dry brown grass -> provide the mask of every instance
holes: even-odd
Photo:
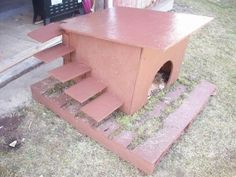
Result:
[[[205,28],[192,37],[186,54],[185,59],[178,82],[186,85],[190,88],[194,87],[202,78],[212,82],[218,86],[218,94],[212,98],[209,104],[183,136],[176,143],[162,161],[152,176],[159,177],[185,176],[192,177],[196,176],[207,177],[232,177],[236,175],[236,95],[236,10],[235,1],[231,0],[224,1],[210,0],[177,0],[177,11],[183,11],[201,15],[206,15],[215,17],[214,21]],[[0,152],[0,166],[9,170],[15,173],[19,176],[28,177],[38,177],[42,175],[45,177],[55,176],[59,177],[64,176],[81,176],[86,177],[113,176],[117,177],[130,176],[136,177],[143,176],[140,172],[127,163],[121,160],[115,155],[102,147],[89,138],[82,135],[72,128],[64,121],[57,118],[57,116],[39,104],[34,103],[29,107],[20,110],[27,115],[18,129],[25,136],[25,141],[21,147],[15,151],[5,152]],[[128,127],[130,126],[130,120],[126,116],[118,120]]]

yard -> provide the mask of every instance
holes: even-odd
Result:
[[[194,35],[192,37],[186,53],[185,58],[177,84],[184,84],[190,90],[203,79],[214,83],[217,87],[217,94],[211,98],[209,103],[195,121],[175,144],[164,158],[151,176],[160,177],[181,177],[185,176],[190,177],[196,176],[197,177],[232,177],[236,176],[236,70],[236,2],[233,0],[200,0],[196,1],[192,0],[176,0],[174,10],[176,12],[182,12],[215,17],[212,22]],[[80,134],[67,123],[59,118],[53,113],[31,99],[29,104],[21,106],[14,112],[14,116],[19,117],[17,120],[9,118],[9,122],[2,122],[9,125],[10,129],[7,135],[3,136],[0,128],[0,176],[4,177],[11,176],[28,177],[71,176],[96,177],[103,176],[116,177],[131,176],[136,177],[145,175],[128,163],[119,159],[116,155],[108,151],[91,139]],[[131,117],[121,114],[117,114],[116,118],[125,128],[130,129],[134,123],[145,110],[150,108],[152,103],[162,96],[163,92],[157,95],[139,112]],[[161,123],[159,119],[155,119],[140,126],[137,131],[141,134],[147,132],[147,136],[151,135]],[[9,148],[5,144],[11,141],[13,137],[18,139],[20,144],[13,148]],[[167,110],[163,115],[169,114],[172,110]],[[137,137],[137,142],[141,141],[141,137]],[[173,106],[178,106],[178,103],[174,103]],[[7,114],[4,116],[11,116],[13,115]]]

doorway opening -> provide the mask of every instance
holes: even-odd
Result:
[[[172,62],[171,61],[167,61],[159,70],[155,76],[152,84],[148,92],[148,98],[149,98],[153,95],[154,95],[165,88],[169,80],[173,66]]]

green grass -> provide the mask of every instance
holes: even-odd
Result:
[[[211,16],[215,18],[211,23],[192,36],[188,46],[178,82],[188,86],[190,91],[201,79],[207,80],[217,85],[217,95],[212,98],[207,106],[192,125],[186,132],[175,144],[159,165],[157,169],[152,176],[159,177],[173,177],[178,176],[199,177],[232,177],[236,176],[236,94],[236,8],[234,0],[216,1],[218,0],[177,0],[178,7],[178,11],[190,12],[195,14]],[[29,107],[22,110],[27,115],[19,129],[22,132],[26,140],[20,149],[6,153],[0,152],[0,166],[4,169],[15,172],[17,176],[29,177],[50,176],[97,176],[113,176],[117,177],[130,176],[136,177],[143,176],[139,171],[127,163],[121,160],[111,152],[108,151],[92,140],[80,134],[66,123],[50,111],[39,105],[34,103]],[[126,129],[132,129],[134,123],[148,110],[152,108],[152,104],[147,104],[143,110],[141,110],[132,117],[120,115],[117,121]],[[151,122],[139,128],[139,134],[144,136],[150,132],[145,131],[162,125],[158,119],[154,119],[158,122]],[[157,100],[150,100],[154,102]]]
[[[178,82],[176,83],[170,87],[163,90],[162,90],[151,97],[143,108],[136,113],[132,115],[127,115],[123,113],[121,113],[115,114],[115,119],[117,122],[121,127],[120,129],[130,131],[135,132],[135,137],[131,144],[129,146],[130,150],[134,148],[139,144],[143,142],[150,137],[152,137],[163,125],[163,119],[165,118],[177,108],[180,106],[187,93],[187,92],[180,96],[177,100],[170,102],[166,108],[162,111],[160,115],[155,117],[151,117],[148,113],[152,110],[154,105],[158,104],[159,102],[163,102],[165,98],[165,94],[171,91],[176,89],[176,86],[180,84]],[[145,118],[147,116],[146,121],[142,122],[141,120]],[[114,132],[115,135],[118,132]],[[116,131],[120,132],[120,130]]]

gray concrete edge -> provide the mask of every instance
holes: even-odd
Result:
[[[20,63],[19,63],[11,68],[1,73],[0,74],[0,88],[2,88],[8,84],[12,81],[16,79],[29,72],[35,68],[41,65],[43,62],[36,59],[32,57],[28,59]]]

